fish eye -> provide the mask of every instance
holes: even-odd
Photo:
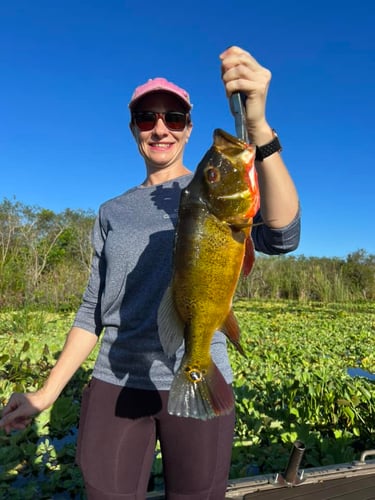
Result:
[[[204,171],[207,182],[211,184],[214,183],[216,183],[220,181],[220,173],[218,169],[216,167],[212,166],[208,166]]]

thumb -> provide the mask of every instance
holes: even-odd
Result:
[[[12,430],[21,430],[25,428],[30,424],[32,420],[30,412],[22,411],[22,408],[19,408],[10,412],[2,417],[0,421],[0,429],[4,429],[8,435]]]
[[[0,422],[0,426],[3,427],[8,424],[19,419],[27,418],[36,413],[37,413],[37,409],[30,403],[24,394],[14,393],[11,397],[8,403],[3,410],[2,415]]]
[[[3,415],[1,419],[0,420],[0,428],[2,428],[6,426],[8,424],[10,420],[10,416]]]
[[[0,427],[3,427],[8,424],[12,421],[22,416],[22,409],[21,407],[17,407],[13,408],[10,406],[8,406],[3,410],[2,417],[0,420]]]

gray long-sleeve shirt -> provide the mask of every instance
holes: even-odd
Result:
[[[157,311],[163,294],[171,279],[174,236],[181,190],[191,181],[192,173],[159,185],[147,187],[136,187],[101,205],[93,230],[93,240],[94,254],[89,281],[80,307],[73,324],[99,336],[104,328],[97,360],[94,367],[93,376],[109,383],[143,389],[169,390],[173,378],[173,374],[183,355],[183,345],[177,352],[174,359],[166,358],[160,343],[157,328]],[[299,241],[300,221],[298,216],[290,225],[281,229],[271,229],[264,225],[254,225],[252,234],[256,250],[270,254],[284,253],[295,249]],[[211,350],[214,361],[229,384],[233,380],[227,354],[225,334],[216,331]],[[260,215],[256,215],[255,222],[261,222]]]

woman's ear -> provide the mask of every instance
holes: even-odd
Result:
[[[193,123],[191,122],[189,122],[188,126],[187,124],[186,138],[185,142],[187,143],[190,137],[193,127]]]

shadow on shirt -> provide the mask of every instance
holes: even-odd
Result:
[[[151,194],[151,198],[158,210],[162,210],[168,215],[172,222],[175,228],[177,223],[179,203],[182,189],[178,182],[173,182],[172,187],[165,187],[161,185],[156,186],[154,191]]]
[[[154,416],[162,410],[162,400],[157,390],[151,390],[137,389],[129,387],[124,387],[120,392],[116,402],[115,414],[117,417],[133,419],[149,416]]]

